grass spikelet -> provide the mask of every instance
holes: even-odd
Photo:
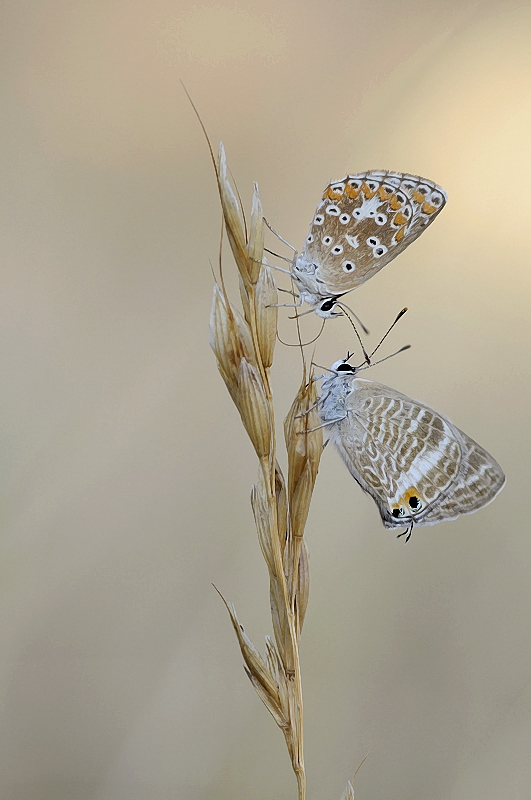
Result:
[[[267,637],[265,658],[261,656],[238,621],[234,607],[225,601],[239,644],[247,673],[256,691],[283,732],[298,786],[298,799],[305,800],[306,783],[303,755],[303,710],[299,652],[299,642],[309,594],[309,573],[307,552],[303,537],[322,447],[321,431],[311,431],[320,424],[315,411],[316,395],[315,385],[304,372],[302,382],[285,423],[285,435],[288,457],[288,476],[286,480],[277,461],[273,398],[269,377],[277,334],[277,291],[272,272],[263,262],[263,225],[262,210],[257,185],[254,190],[249,239],[243,216],[227,177],[228,173],[224,151],[221,145],[218,176],[226,232],[239,272],[243,315],[230,303],[223,287],[215,286],[210,324],[210,342],[222,375],[258,457],[259,467],[258,478],[251,491],[251,501],[259,542],[269,574],[273,638]]]

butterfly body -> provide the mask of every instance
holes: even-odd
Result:
[[[400,253],[419,236],[440,212],[446,203],[447,195],[441,187],[429,180],[408,174],[378,170],[347,176],[328,185],[314,215],[302,252],[294,261],[291,272],[302,301],[314,306],[315,313],[323,317],[334,316],[334,300],[369,279]]]
[[[324,380],[319,408],[322,421],[350,472],[362,488],[376,501],[385,528],[402,528],[406,525],[431,525],[476,511],[491,502],[502,489],[506,479],[502,469],[489,453],[445,417],[426,405],[382,384],[356,377],[356,369],[342,361],[333,365],[331,377]]]

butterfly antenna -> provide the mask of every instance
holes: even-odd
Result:
[[[370,358],[366,351],[361,338],[352,318],[350,314],[350,309],[342,303],[337,302],[336,304],[340,307],[349,320],[355,332],[361,347],[364,357],[366,364],[370,366]]]
[[[372,367],[382,363],[387,360],[393,357],[406,350],[412,348],[409,344],[402,347],[397,351],[376,362],[372,362],[369,364],[363,364],[356,368],[357,372],[358,371]]]
[[[344,304],[345,306],[356,320],[366,335],[370,335],[370,331],[369,330],[351,308]]]
[[[399,313],[394,321],[370,355],[371,358],[380,347],[391,331],[400,319],[407,311],[407,307],[404,307]]]

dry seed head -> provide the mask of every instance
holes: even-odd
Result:
[[[271,576],[276,576],[272,547],[271,530],[271,516],[263,491],[263,481],[251,487],[251,504],[255,521],[259,541],[263,556]]]
[[[288,452],[288,494],[292,534],[302,537],[322,451],[322,429],[315,430],[321,423],[316,409],[317,395],[315,382],[311,380],[307,383],[304,375],[303,381],[284,424],[286,444]]]
[[[285,481],[281,470],[277,462],[275,473],[275,488],[277,511],[277,531],[282,552],[285,546],[287,535],[287,499]]]
[[[354,792],[352,784],[349,780],[343,794],[342,795],[340,800],[354,800]]]
[[[240,647],[247,673],[260,697],[281,728],[288,724],[282,713],[282,708],[277,681],[270,671],[268,665],[271,659],[268,652],[267,661],[263,658],[247,635],[236,614],[233,604],[227,602],[223,596],[218,591],[229,613]]]
[[[263,459],[270,455],[271,445],[272,427],[269,407],[258,372],[244,357],[239,364],[236,401],[243,423],[256,451],[258,458]]]
[[[302,540],[299,559],[298,584],[297,598],[298,626],[300,632],[302,629],[309,598],[309,571],[308,552],[304,540]]]
[[[257,282],[260,272],[263,258],[264,240],[264,229],[263,212],[257,184],[255,181],[252,204],[250,231],[248,249],[249,259],[249,276],[252,284]]]
[[[248,327],[240,312],[232,306],[218,285],[214,285],[213,298],[210,320],[210,345],[215,354],[220,372],[232,394],[236,391],[238,384],[238,376],[240,364],[243,358],[254,363],[254,354],[251,335]]]
[[[293,671],[293,666],[292,645],[291,641],[289,624],[282,585],[276,578],[270,575],[270,605],[274,637],[280,657],[286,671]]]
[[[226,159],[223,145],[220,141],[219,151],[218,174],[219,188],[227,235],[239,271],[246,286],[250,281],[250,272],[244,221],[240,207],[228,179]]]
[[[278,310],[276,306],[278,299],[277,289],[270,266],[265,265],[262,269],[256,286],[255,301],[258,343],[263,364],[267,368],[272,365],[274,349],[276,343]]]
[[[250,306],[249,295],[247,289],[243,280],[239,274],[239,282],[240,296],[245,319],[249,327],[251,323],[250,310]]]

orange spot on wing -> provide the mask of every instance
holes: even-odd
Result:
[[[362,186],[362,190],[364,194],[367,199],[370,199],[375,196],[376,192],[376,190],[372,191],[371,190],[368,185],[364,182],[363,182]]]
[[[427,201],[425,201],[422,206],[421,210],[425,213],[429,215],[431,215],[436,209],[436,207],[431,204]]]
[[[403,240],[405,233],[405,226],[404,226],[398,230],[395,235],[394,238],[397,243],[401,242]]]
[[[338,200],[342,197],[342,193],[340,192],[334,192],[331,187],[328,187],[325,191],[323,196],[323,200],[324,199],[328,198],[333,201]]]
[[[382,201],[389,199],[390,196],[391,198],[391,192],[389,192],[382,186],[380,186],[377,191],[377,192],[379,196]]]
[[[394,217],[392,222],[398,226],[402,226],[406,224],[408,220],[407,219],[405,215],[399,211]]]
[[[423,203],[425,199],[425,195],[418,191],[417,191],[413,194],[412,198],[415,202],[419,204]]]
[[[402,207],[402,203],[397,198],[396,194],[393,194],[389,202],[390,207],[393,211],[397,211],[398,210]]]
[[[352,186],[348,183],[345,188],[345,192],[350,199],[356,199],[360,193],[361,189],[357,189]]]

